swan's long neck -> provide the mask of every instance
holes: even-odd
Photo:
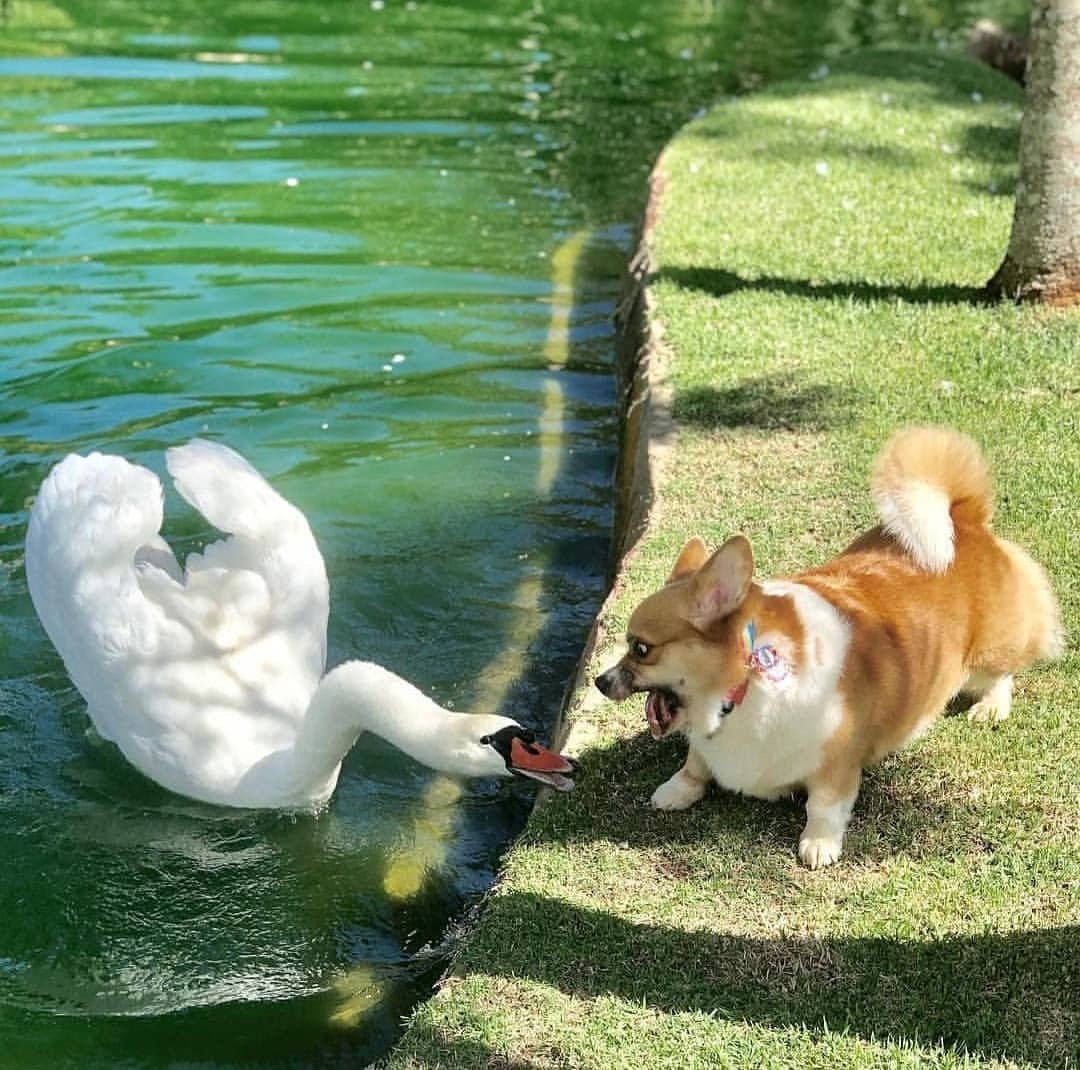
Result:
[[[311,701],[294,752],[298,775],[312,784],[327,780],[332,791],[339,765],[362,732],[368,731],[380,736],[424,765],[446,772],[469,776],[491,771],[477,766],[468,745],[476,731],[473,717],[443,709],[402,678],[371,662],[349,661],[331,670],[322,680]]]

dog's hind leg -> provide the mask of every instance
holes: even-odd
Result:
[[[656,789],[650,800],[653,808],[664,810],[682,810],[688,808],[702,798],[712,777],[711,771],[702,756],[691,745],[684,765],[674,775]]]

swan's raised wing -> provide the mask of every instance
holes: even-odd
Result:
[[[329,591],[323,559],[304,515],[277,493],[245,459],[225,445],[198,439],[167,451],[167,466],[179,492],[215,527],[231,536],[187,557],[184,588],[188,607],[202,621],[206,638],[222,649],[236,649],[262,635],[273,634],[286,643],[300,673],[310,678],[313,691],[325,667]]]
[[[196,441],[169,453],[181,492],[217,526],[237,532],[189,558],[185,575],[159,533],[163,511],[162,485],[151,471],[111,455],[69,455],[46,477],[31,513],[26,550],[26,573],[36,610],[103,735],[114,739],[130,726],[134,708],[159,725],[182,724],[211,710],[268,711],[281,722],[300,720],[324,670],[329,591],[322,558],[303,515],[277,495],[245,461],[223,445]]]
[[[149,555],[165,573],[179,574],[175,560],[158,533],[162,520],[163,496],[161,484],[153,472],[117,457],[95,453],[85,456],[71,454],[54,467],[42,485],[33,506],[28,527],[25,562],[28,585],[38,616],[64,661],[70,676],[89,704],[103,735],[111,736],[108,712],[124,703],[120,666],[133,652],[150,653],[175,644],[162,635],[168,624],[137,590],[133,562],[141,555]]]
[[[166,465],[179,493],[213,525],[220,531],[264,542],[276,542],[296,530],[310,537],[311,533],[303,514],[278,494],[254,467],[235,451],[222,444],[196,438],[185,445],[166,450]]]

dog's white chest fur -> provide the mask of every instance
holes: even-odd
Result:
[[[822,749],[839,725],[842,711],[837,686],[850,638],[850,627],[834,607],[809,588],[793,582],[774,581],[762,585],[767,594],[792,598],[804,629],[803,655],[790,676],[776,683],[754,674],[743,701],[717,723],[716,712],[724,698],[719,695],[696,696],[687,709],[688,736],[692,747],[701,755],[718,783],[724,788],[770,799],[800,784],[821,765]]]

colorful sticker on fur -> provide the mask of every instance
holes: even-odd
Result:
[[[756,672],[771,682],[780,682],[792,674],[789,664],[773,645],[765,643],[756,646],[756,623],[751,619],[744,627],[742,642],[745,655],[747,669],[751,672]],[[747,677],[736,687],[727,692],[710,736],[719,726],[719,721],[730,714],[745,698],[751,678],[748,672]]]
[[[786,658],[770,643],[756,644],[756,623],[751,619],[744,627],[744,642],[747,653],[747,667],[763,676],[771,682],[779,682],[787,678],[792,673]]]

